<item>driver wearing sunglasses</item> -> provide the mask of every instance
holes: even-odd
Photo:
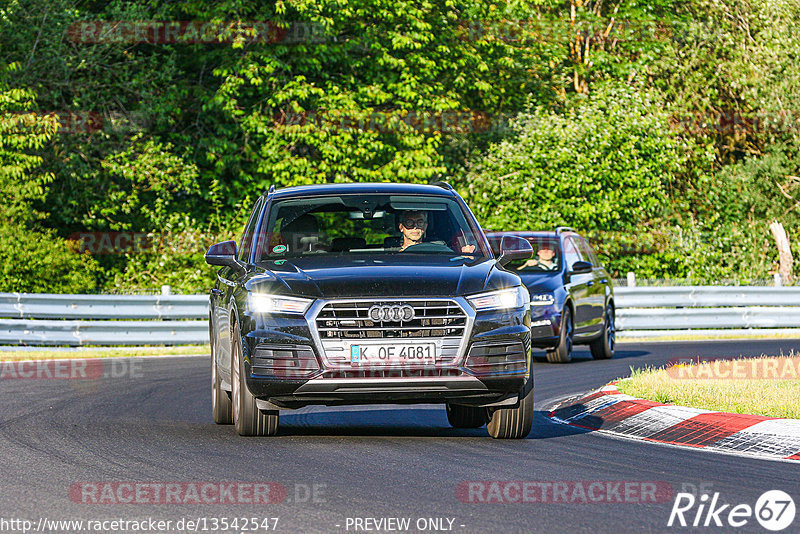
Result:
[[[407,247],[421,243],[427,229],[427,212],[421,211],[406,211],[401,214],[399,226],[399,230],[404,238],[399,250],[403,252]]]
[[[428,219],[427,212],[423,211],[406,211],[401,214],[399,226],[399,229],[403,237],[403,241],[398,251],[402,251],[411,246],[422,243],[426,231],[428,226]],[[460,248],[462,253],[473,253],[475,250],[475,245],[466,245]]]

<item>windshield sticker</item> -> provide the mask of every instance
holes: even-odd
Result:
[[[274,264],[277,265],[282,265],[287,261],[284,259],[280,259],[282,260],[278,260],[274,261]]]
[[[287,249],[288,248],[284,245],[276,245],[272,250],[273,253],[282,253],[286,251]]]

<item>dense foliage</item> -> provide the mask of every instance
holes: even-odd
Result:
[[[0,257],[4,269],[0,291],[85,291],[154,288],[166,283],[184,292],[206,291],[214,271],[202,263],[202,250],[215,240],[238,235],[253,199],[269,186],[346,181],[453,181],[487,228],[509,230],[572,225],[592,236],[611,269],[620,276],[630,269],[642,277],[679,277],[702,281],[766,278],[777,268],[777,253],[766,228],[773,219],[783,223],[797,248],[800,201],[800,32],[800,5],[794,0],[635,0],[419,1],[403,0],[159,1],[9,0],[0,11]],[[73,237],[84,235],[148,235],[153,246],[87,253]],[[188,31],[171,33],[154,21],[195,21]]]

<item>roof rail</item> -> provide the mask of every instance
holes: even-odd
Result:
[[[565,226],[561,226],[556,229],[556,233],[559,234],[563,232],[575,232],[575,230],[573,228]]]
[[[264,191],[263,196],[268,196],[272,194],[276,189],[275,185],[273,184],[268,188],[269,189]]]
[[[436,181],[429,184],[431,185],[441,187],[441,188],[453,191],[454,189],[448,182],[444,181]]]

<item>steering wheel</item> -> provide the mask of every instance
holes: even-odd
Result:
[[[442,252],[455,253],[452,249],[446,245],[441,241],[434,241],[432,242],[425,242],[409,246],[404,250],[404,252],[408,251],[413,252],[420,252],[424,253],[431,252]]]

